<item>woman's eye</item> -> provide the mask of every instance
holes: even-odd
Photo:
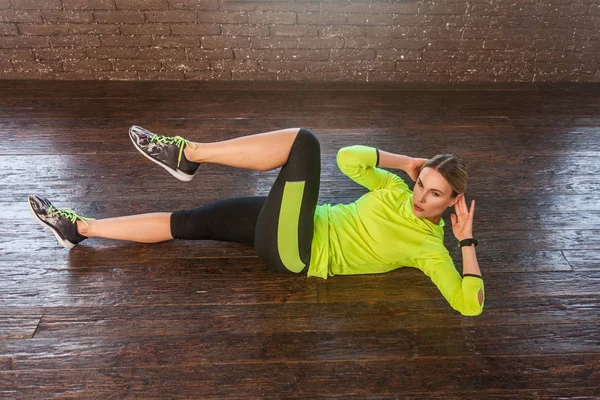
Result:
[[[439,194],[437,193],[433,193],[435,197],[439,197]]]

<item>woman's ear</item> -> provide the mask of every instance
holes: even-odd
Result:
[[[464,195],[463,193],[459,193],[454,199],[449,207],[452,207],[456,205],[461,199],[461,197],[464,197]]]

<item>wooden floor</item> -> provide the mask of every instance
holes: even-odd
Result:
[[[78,398],[321,399],[599,399],[600,392],[600,85],[540,84],[390,86],[357,84],[146,82],[88,82],[0,81],[0,399]],[[467,200],[476,198],[475,233],[487,297],[482,316],[466,318],[451,309],[430,281],[417,270],[407,268],[384,275],[335,277],[327,280],[274,274],[266,271],[249,246],[240,244],[178,241],[147,245],[92,239],[68,252],[31,217],[25,198],[31,193],[44,195],[60,207],[71,207],[83,215],[100,218],[155,211],[171,211],[233,196],[266,194],[277,173],[238,170],[216,165],[203,165],[195,181],[181,183],[137,153],[126,136],[129,125],[137,124],[166,135],[183,135],[196,141],[212,141],[289,127],[307,127],[320,135],[323,153],[321,202],[351,202],[365,191],[340,173],[335,164],[336,149],[349,144],[364,144],[415,156],[430,157],[438,153],[454,153],[465,158],[471,171]],[[447,215],[446,243],[460,268],[460,257]]]

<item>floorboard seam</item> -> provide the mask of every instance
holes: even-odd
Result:
[[[38,331],[40,327],[41,323],[42,320],[45,314],[46,309],[44,308],[35,329],[31,337],[31,339],[33,339]]]

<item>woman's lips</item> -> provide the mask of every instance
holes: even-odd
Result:
[[[415,204],[414,203],[414,208],[418,211],[424,211],[423,209],[419,207]]]

